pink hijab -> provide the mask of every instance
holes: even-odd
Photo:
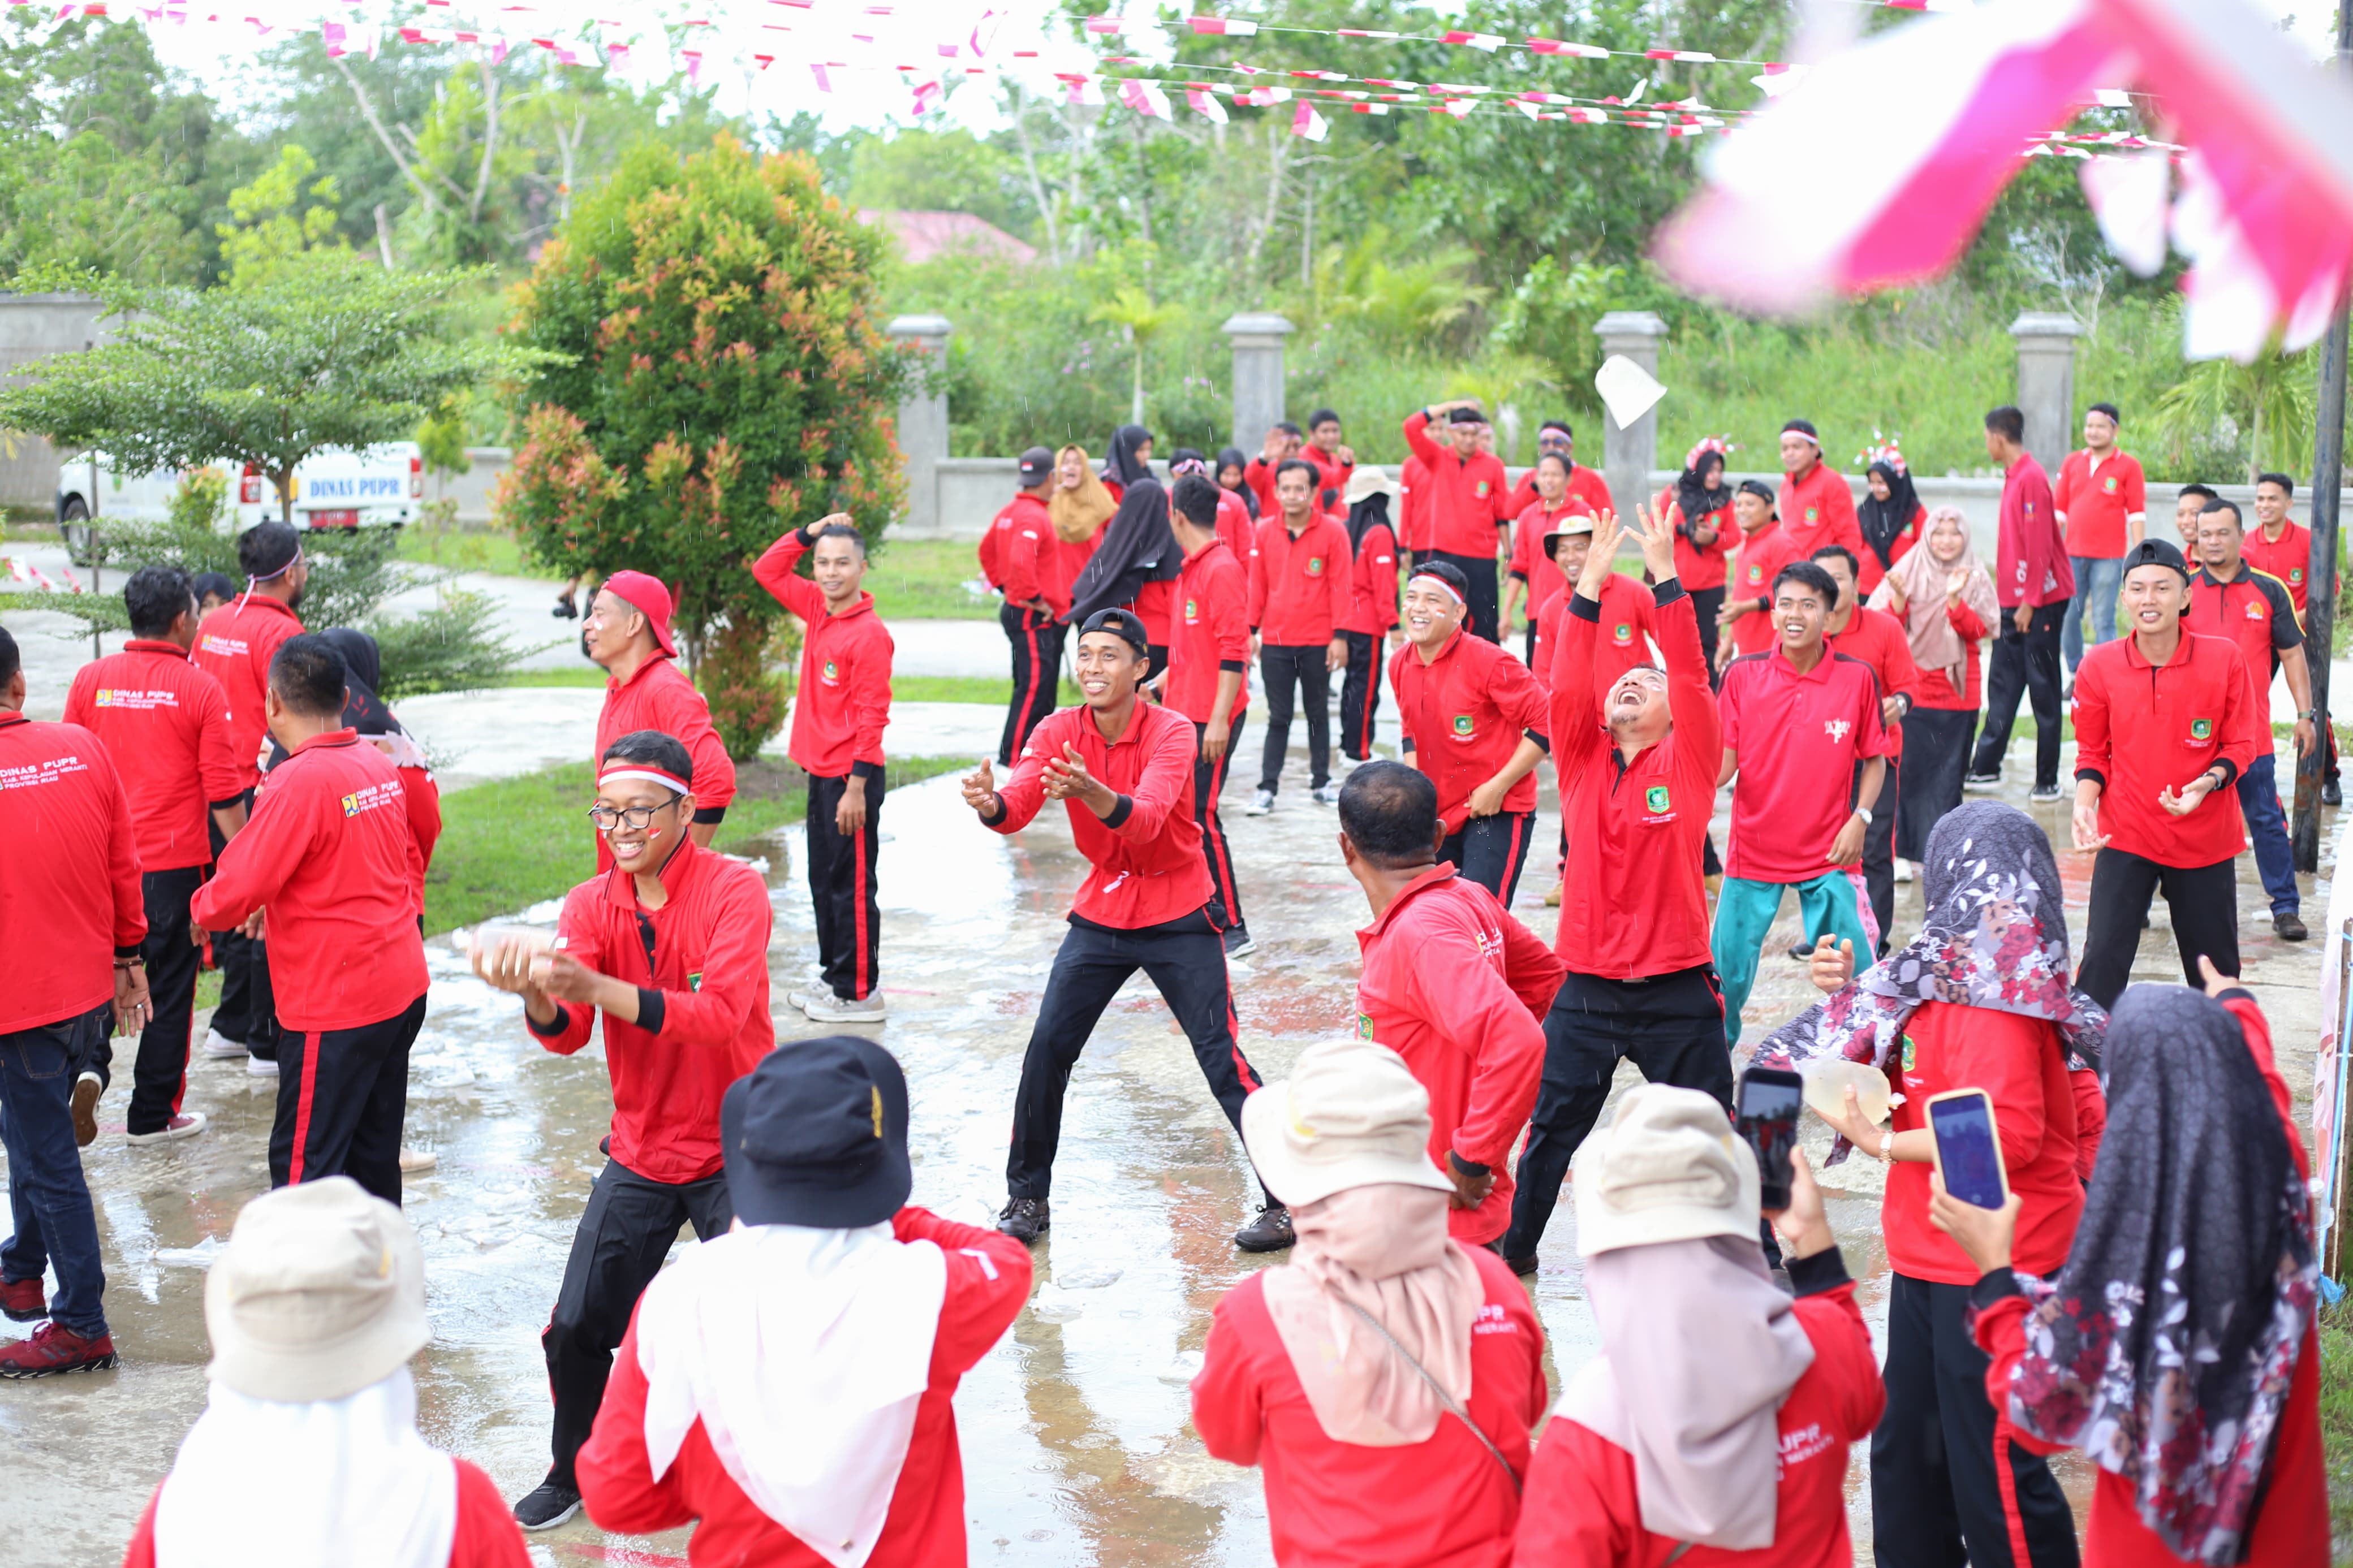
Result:
[[[1920,542],[1896,563],[1869,598],[1870,606],[1893,613],[1893,589],[1900,589],[1907,600],[1904,618],[1915,663],[1920,668],[1940,670],[1957,692],[1967,692],[1967,645],[1951,625],[1946,607],[1948,574],[1958,573],[1967,578],[1960,590],[1961,600],[1990,629],[1998,629],[2000,611],[1990,576],[1974,554],[1973,542],[1958,508],[1936,508],[1926,522]],[[1939,521],[1948,517],[1960,525],[1964,543],[1961,554],[1950,563],[1936,562],[1928,542]]]
[[[1430,1439],[1445,1410],[1435,1392],[1350,1306],[1368,1313],[1460,1403],[1472,1388],[1471,1331],[1484,1294],[1473,1262],[1447,1234],[1448,1193],[1397,1183],[1350,1188],[1291,1210],[1297,1239],[1289,1265],[1265,1272],[1264,1301],[1321,1427],[1335,1441],[1369,1447],[1405,1447]]]

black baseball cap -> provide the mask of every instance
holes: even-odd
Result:
[[[2193,574],[2181,551],[2169,542],[2155,538],[2145,538],[2141,542],[2130,548],[2124,556],[2120,564],[2120,576],[2139,566],[2155,565],[2169,568],[2181,575],[2186,583]]]
[[[1122,609],[1104,609],[1097,612],[1089,617],[1081,627],[1080,637],[1096,633],[1106,633],[1117,636],[1127,641],[1137,653],[1149,655],[1148,635],[1139,617],[1132,612]]]
[[[1032,447],[1022,453],[1018,459],[1019,473],[1024,488],[1031,488],[1046,479],[1055,469],[1055,458],[1052,452],[1042,447]]]
[[[886,1222],[904,1205],[913,1187],[907,1142],[908,1099],[903,1073],[892,1056],[877,1044],[853,1037],[833,1036],[782,1043],[725,1092],[722,1110],[723,1156],[733,1211],[747,1225],[789,1225],[818,1228],[854,1228]]]

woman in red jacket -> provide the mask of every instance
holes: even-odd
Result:
[[[782,1044],[726,1091],[720,1121],[734,1230],[689,1249],[644,1290],[617,1355],[591,1438],[575,1463],[589,1516],[605,1530],[644,1534],[700,1521],[687,1549],[692,1564],[756,1563],[773,1568],[924,1568],[967,1558],[962,1468],[951,1400],[959,1380],[1000,1338],[1028,1298],[1032,1266],[1021,1242],[911,1207],[906,1082],[893,1057],[869,1040],[834,1036]]]
[[[1297,1240],[1289,1264],[1251,1274],[1219,1301],[1192,1398],[1194,1425],[1211,1456],[1263,1470],[1274,1559],[1283,1568],[1501,1568],[1509,1563],[1530,1431],[1546,1404],[1542,1333],[1525,1290],[1494,1253],[1451,1240],[1446,1220],[1454,1184],[1429,1158],[1429,1097],[1398,1053],[1364,1038],[1321,1042],[1300,1054],[1292,1079],[1260,1089],[1243,1106],[1243,1140],[1264,1181],[1288,1202]]]
[[[2018,1200],[1995,1212],[1963,1204],[1938,1189],[1932,1215],[1985,1272],[1973,1292],[1973,1337],[1991,1358],[1986,1388],[2019,1444],[2041,1454],[2079,1447],[2098,1468],[2086,1534],[2085,1568],[2221,1563],[2288,1568],[2330,1561],[2330,1518],[2321,1435],[2314,1309],[2317,1271],[2305,1152],[2263,1016],[2252,994],[2203,962],[2207,995],[2172,986],[2134,985],[2120,1001],[2107,1037],[2109,1124],[2075,1241],[2062,1267],[2043,1278],[2011,1268]]]
[[[1601,1352],[1569,1381],[1538,1444],[1517,1529],[1517,1562],[1545,1568],[1648,1568],[1663,1563],[1756,1564],[1757,1568],[1847,1568],[1853,1561],[1842,1497],[1850,1445],[1870,1434],[1885,1402],[1868,1331],[1803,1153],[1790,1152],[1791,1204],[1778,1214],[1794,1302],[1770,1279],[1757,1231],[1760,1182],[1755,1157],[1710,1094],[1650,1083],[1628,1091],[1611,1123],[1577,1150],[1575,1191],[1587,1296],[1600,1331]]]

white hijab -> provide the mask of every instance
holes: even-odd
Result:
[[[925,1389],[945,1286],[945,1255],[932,1242],[899,1243],[886,1222],[855,1230],[753,1226],[689,1248],[646,1289],[638,1311],[636,1350],[649,1384],[644,1432],[653,1477],[664,1476],[698,1418],[726,1473],[762,1511],[838,1568],[861,1568],[880,1540]]]
[[[250,1398],[215,1380],[206,1409],[185,1437],[156,1504],[153,1531],[157,1568],[444,1568],[454,1545],[458,1479],[451,1457],[428,1446],[416,1430],[416,1390],[406,1364],[383,1380],[340,1400],[286,1405]]]

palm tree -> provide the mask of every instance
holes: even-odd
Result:
[[[1134,351],[1131,424],[1145,424],[1145,350],[1150,342],[1182,321],[1185,313],[1182,307],[1174,303],[1155,304],[1144,288],[1134,284],[1121,285],[1112,300],[1091,310],[1090,319],[1120,325]]]
[[[2284,355],[2272,347],[2246,365],[2222,358],[2190,364],[2183,377],[2160,398],[2156,410],[2156,429],[2170,460],[2184,463],[2201,440],[2232,443],[2242,434],[2246,440],[2246,481],[2267,470],[2307,472],[2311,462],[2311,437],[2316,419],[2313,367],[2307,354]]]

